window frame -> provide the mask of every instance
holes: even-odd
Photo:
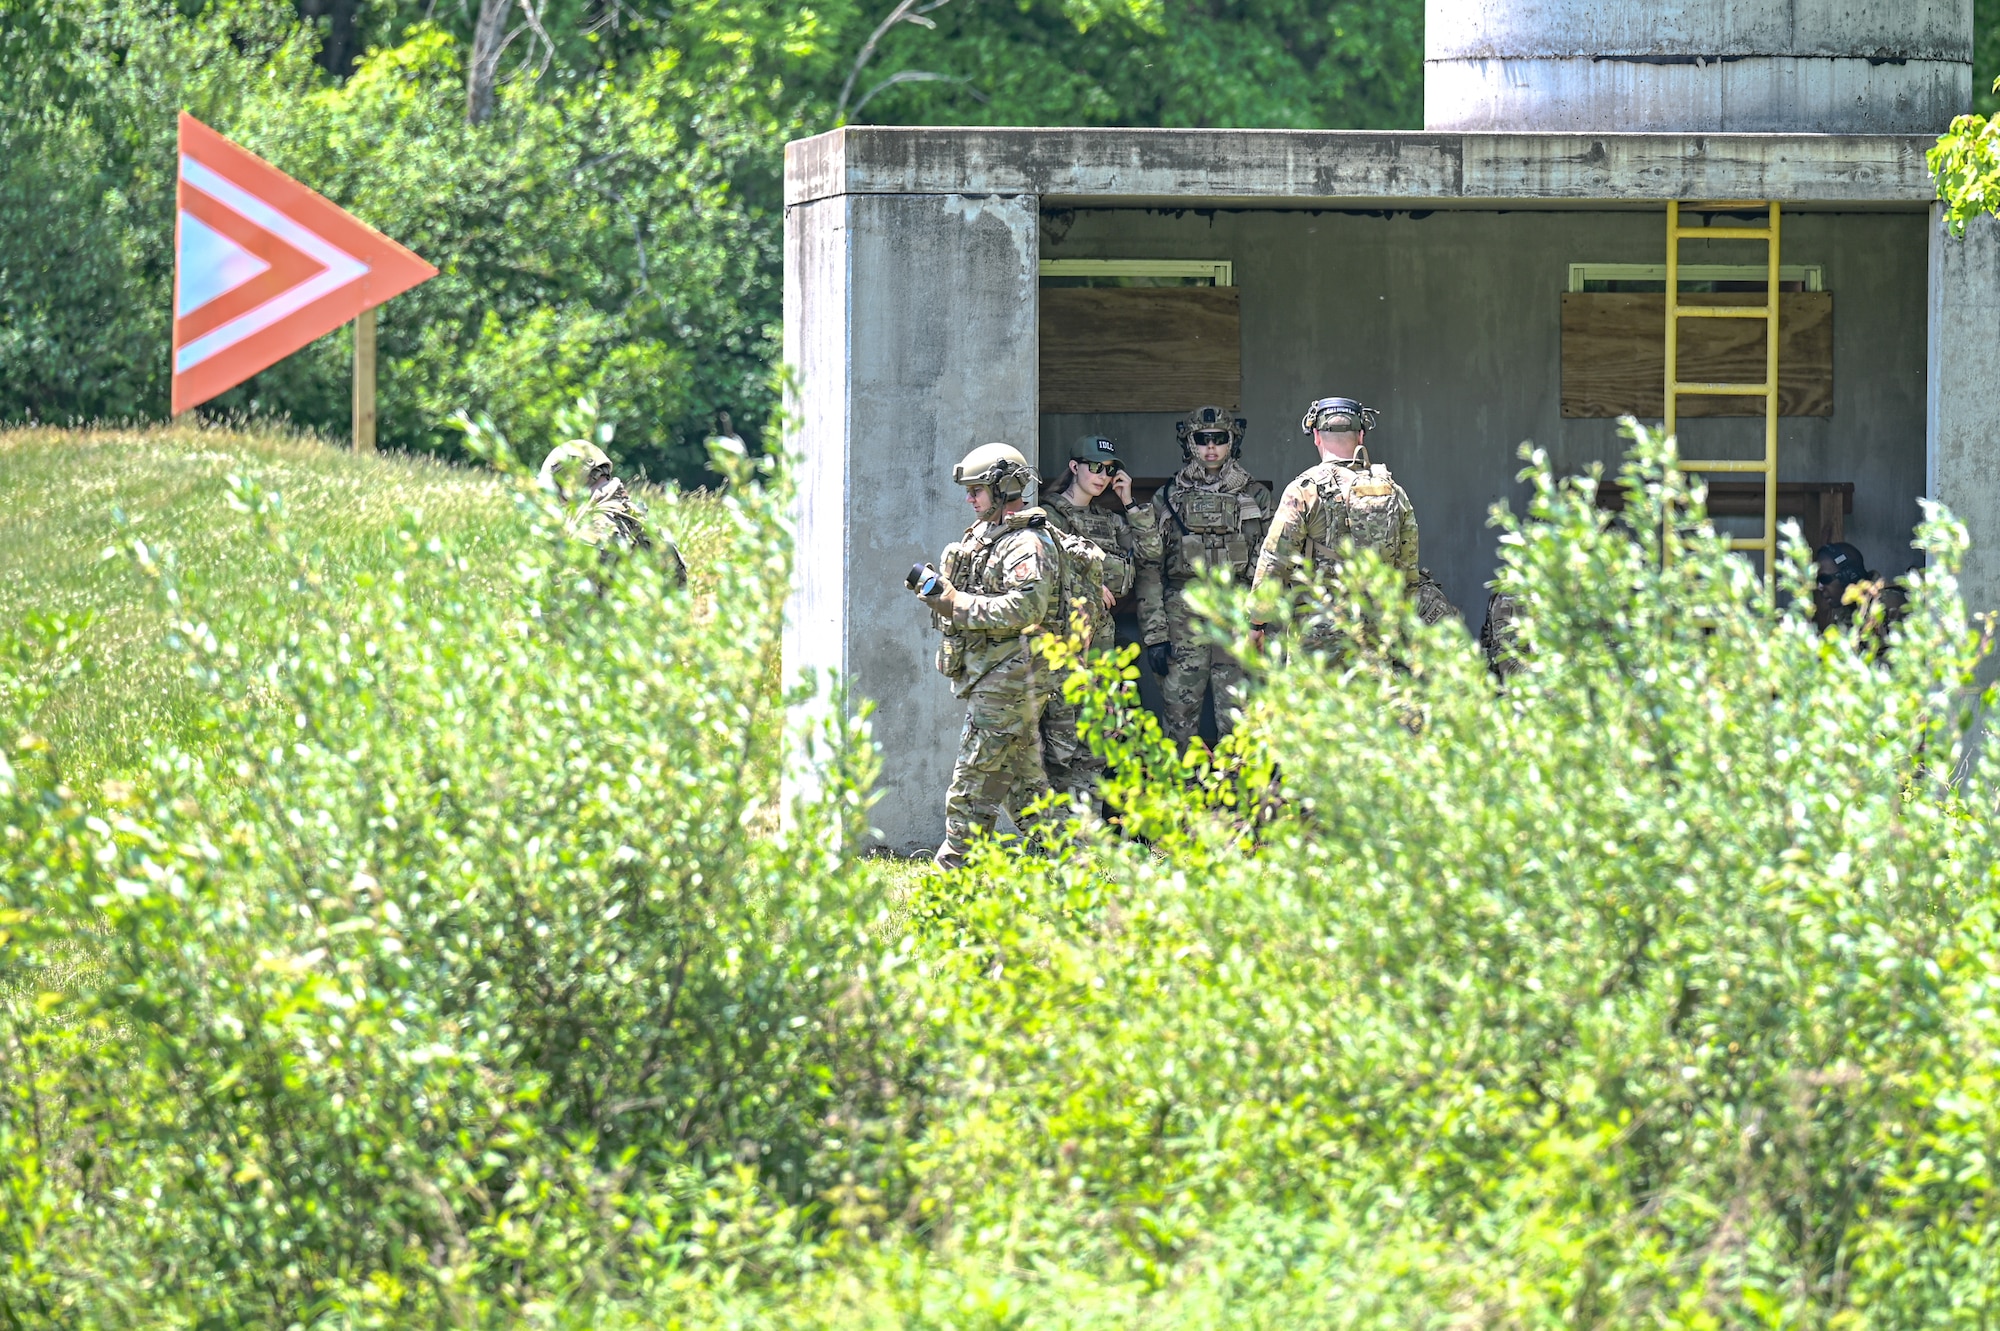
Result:
[[[1039,277],[1208,277],[1213,287],[1235,287],[1233,260],[1126,259],[1044,259],[1040,261]]]
[[[1567,291],[1573,294],[1584,294],[1587,281],[1656,281],[1665,284],[1666,264],[1662,264],[1601,263],[1570,263]],[[1680,264],[1678,277],[1687,282],[1721,281],[1740,282],[1761,282],[1767,278],[1768,268],[1760,264]],[[1779,282],[1800,282],[1804,292],[1824,292],[1824,266],[1819,264],[1780,264]]]

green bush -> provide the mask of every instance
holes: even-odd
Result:
[[[501,578],[413,521],[379,566],[345,577],[292,550],[275,497],[240,481],[232,499],[297,569],[266,605],[209,595],[147,547],[174,634],[213,698],[210,741],[160,749],[145,781],[81,793],[55,784],[45,740],[7,728],[0,1295],[14,1318],[74,1325],[457,1324],[896,1326],[1984,1326],[1995,1318],[1996,936],[1992,761],[1963,747],[1985,637],[1968,625],[1952,579],[1964,532],[1940,513],[1922,531],[1931,558],[1882,656],[1854,633],[1817,634],[1801,611],[1811,565],[1795,544],[1781,569],[1785,610],[1713,533],[1666,446],[1640,439],[1617,522],[1535,455],[1531,511],[1503,516],[1503,586],[1522,598],[1527,671],[1499,689],[1457,624],[1424,628],[1380,564],[1361,559],[1335,598],[1347,656],[1260,660],[1244,725],[1215,753],[1176,754],[1132,699],[1128,658],[1070,683],[1113,770],[1106,812],[983,849],[958,875],[902,873],[859,859],[873,761],[861,727],[789,734],[771,660],[788,573],[784,485],[761,486],[740,459],[697,590],[674,590],[645,557],[609,562],[555,537],[557,515],[526,490]],[[73,626],[40,621],[8,656],[1,704],[22,718],[77,668]],[[1224,586],[1207,592],[1218,637],[1243,643],[1251,607]],[[800,761],[806,800],[781,797],[784,762]]]
[[[1530,669],[1499,693],[1457,623],[1422,630],[1377,567],[1347,588],[1349,639],[1374,645],[1335,665],[1299,660],[1265,669],[1220,764],[1253,780],[1168,782],[1152,721],[1100,700],[1100,729],[1143,785],[1114,792],[1152,831],[1150,848],[1105,843],[1039,860],[992,854],[969,872],[989,886],[934,895],[936,1002],[953,1024],[954,1128],[917,1143],[924,1205],[989,1270],[1081,1267],[1170,1296],[1197,1270],[1242,1271],[1245,1241],[1284,1252],[1260,1297],[1283,1295],[1293,1260],[1317,1271],[1293,1309],[1368,1325],[1818,1321],[1885,1311],[1886,1324],[1990,1319],[1991,959],[1990,773],[1960,782],[1959,728],[1981,640],[1967,628],[1951,575],[1964,535],[1941,517],[1924,529],[1933,556],[1884,666],[1789,610],[1774,619],[1753,573],[1701,525],[1695,496],[1650,443],[1626,470],[1628,530],[1535,457],[1532,513],[1503,519],[1504,585],[1524,600]],[[1266,822],[1242,795],[1262,789],[1252,756],[1281,775],[1281,812]],[[1248,628],[1241,603],[1217,596],[1212,608],[1240,644]],[[1792,597],[1808,600],[1809,566],[1796,546],[1784,571]]]
[[[86,797],[41,779],[41,742],[16,743],[4,850],[14,1046],[45,1075],[14,1063],[4,1143],[14,1201],[48,1230],[5,1229],[10,1308],[83,1324],[288,1322],[318,1308],[432,1318],[645,1282],[703,1263],[782,1264],[787,1216],[843,1184],[888,1182],[908,1050],[870,982],[874,888],[840,858],[862,832],[869,766],[846,734],[812,801],[779,800],[782,700],[768,685],[787,567],[778,510],[742,458],[724,458],[737,485],[720,506],[727,532],[700,594],[676,587],[649,556],[602,562],[529,487],[511,529],[519,545],[501,586],[412,515],[381,568],[340,577],[287,541],[278,497],[239,477],[229,497],[292,561],[291,578],[248,598],[181,584],[163,555],[138,542],[135,560],[159,581],[174,638],[212,696],[207,743],[159,750],[145,779]],[[8,701],[31,716],[37,673],[19,669]]]

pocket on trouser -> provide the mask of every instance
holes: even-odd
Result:
[[[1168,706],[1198,705],[1209,681],[1211,650],[1205,645],[1192,645],[1184,640],[1175,640],[1167,674],[1162,678],[1160,686],[1163,699]]]
[[[968,725],[975,730],[1027,734],[1035,732],[1046,701],[1036,692],[1034,679],[1032,674],[1008,682],[1009,686],[1003,689],[980,689],[969,700]]]
[[[1065,704],[1052,703],[1043,715],[1041,727],[1044,767],[1050,781],[1059,783],[1075,762],[1082,747],[1077,732],[1079,709]]]
[[[973,754],[969,767],[975,778],[975,788],[982,803],[997,803],[1005,799],[1014,778],[1014,758],[1021,741],[1016,734],[996,730],[974,729]]]
[[[1015,740],[1011,734],[969,724],[961,737],[960,750],[947,800],[947,818],[958,817],[977,825],[992,826],[1011,785],[1010,752]]]

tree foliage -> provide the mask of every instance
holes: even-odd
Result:
[[[1939,196],[1945,203],[1945,219],[1954,235],[1962,236],[1973,218],[1986,214],[2000,213],[2000,120],[1975,114],[1957,117],[1945,135],[1927,153],[1927,163],[1937,183]]]
[[[848,0],[633,5],[625,0],[543,0],[511,10],[496,115],[478,127],[466,125],[466,58],[476,6],[252,0],[0,0],[0,421],[162,418],[167,403],[176,111],[188,109],[435,262],[442,274],[382,312],[380,437],[389,447],[456,450],[447,420],[459,407],[484,412],[525,437],[547,435],[561,406],[588,391],[617,425],[615,452],[657,478],[699,478],[720,409],[751,429],[767,415],[779,342],[782,143],[833,126],[851,74],[860,118],[959,123],[1388,124],[1414,121],[1418,26],[1414,1],[1262,0],[1222,11],[1186,3],[992,6],[962,0],[896,25],[857,73],[857,56],[883,17]],[[348,430],[348,342],[337,333],[215,400],[208,415],[281,416],[339,437]],[[350,73],[328,74],[335,22],[360,55]]]
[[[1975,0],[1973,72],[1975,95],[1974,114],[1957,118],[1928,155],[1928,163],[1946,207],[1946,219],[1954,234],[1962,235],[1971,219],[1984,213],[2000,213],[2000,145],[1992,118],[2000,111],[2000,0]]]

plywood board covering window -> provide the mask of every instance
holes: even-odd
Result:
[[[1182,411],[1201,403],[1236,405],[1241,397],[1240,312],[1237,287],[1228,286],[1134,287],[1044,287],[1040,292],[1040,410],[1047,413],[1088,413]]]
[[[1633,416],[1656,419],[1664,417],[1664,292],[1566,292],[1561,295],[1561,415],[1566,418]],[[1780,293],[1779,410],[1785,416],[1831,416],[1833,412],[1833,294],[1806,291]],[[1761,319],[1685,319],[1680,333],[1680,380],[1710,383],[1759,383],[1765,378],[1767,329]],[[1762,416],[1763,399],[1751,397],[1682,397],[1679,409],[1681,416]],[[1727,291],[1682,295],[1682,304],[1762,306],[1763,292]]]

